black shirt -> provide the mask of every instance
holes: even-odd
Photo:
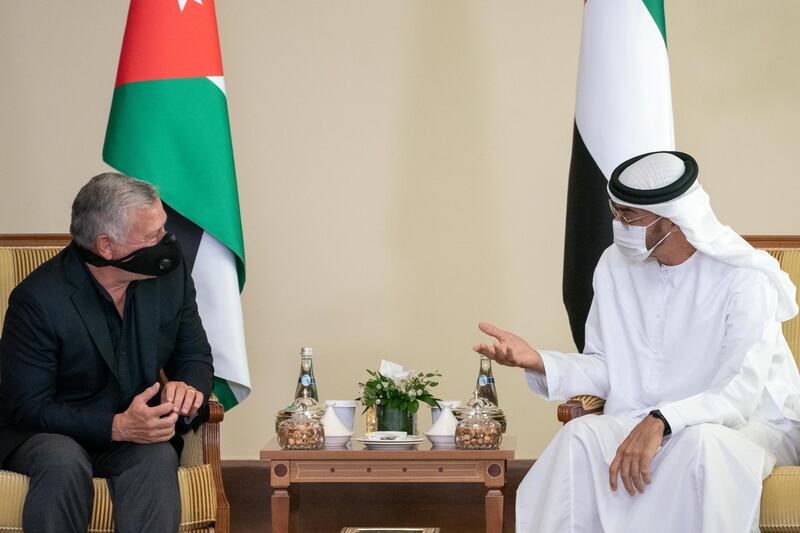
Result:
[[[101,308],[105,317],[111,340],[120,389],[120,403],[117,407],[119,413],[126,410],[137,393],[153,384],[145,382],[145,378],[143,374],[135,321],[136,290],[137,282],[133,280],[126,289],[123,316],[121,317],[110,294],[94,277],[84,263],[85,269],[95,288],[98,298],[98,304]]]

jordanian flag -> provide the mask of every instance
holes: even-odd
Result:
[[[150,182],[158,188],[169,215],[168,226],[179,238],[196,286],[199,311],[212,348],[215,371],[214,393],[227,410],[241,401],[251,392],[246,354],[240,296],[245,280],[245,260],[239,203],[216,18],[213,0],[131,0],[103,152],[104,161],[121,172]]]
[[[584,327],[593,296],[592,279],[595,267],[603,251],[613,242],[610,211],[607,202],[607,182],[616,166],[633,156],[651,151],[675,150],[665,21],[663,0],[587,0],[585,4],[578,76],[574,135],[569,175],[563,280],[563,295],[575,344],[582,351],[584,343]]]

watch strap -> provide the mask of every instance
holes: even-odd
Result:
[[[662,421],[664,426],[663,436],[668,436],[672,434],[671,428],[668,422],[662,413],[658,410],[653,410],[649,412],[649,416],[652,416]]]

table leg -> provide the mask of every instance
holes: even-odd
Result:
[[[271,464],[270,484],[273,490],[271,501],[271,513],[272,533],[289,533],[290,501],[289,491],[291,466],[291,462],[272,461]]]
[[[503,533],[503,512],[504,498],[501,491],[496,489],[488,489],[485,498],[485,509],[486,533]]]
[[[283,489],[275,489],[271,498],[271,507],[272,533],[289,533],[290,496],[287,490]]]

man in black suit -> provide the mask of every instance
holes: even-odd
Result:
[[[177,475],[180,434],[197,422],[213,384],[212,354],[197,309],[194,286],[174,236],[165,232],[166,215],[154,186],[113,172],[93,177],[79,192],[72,205],[71,232],[74,241],[55,257],[38,268],[11,293],[0,344],[0,466],[31,476],[23,514],[23,528],[30,532],[86,532],[93,503],[92,475],[108,478],[117,532],[176,532],[181,518]],[[157,380],[161,369],[169,379],[162,388]]]

